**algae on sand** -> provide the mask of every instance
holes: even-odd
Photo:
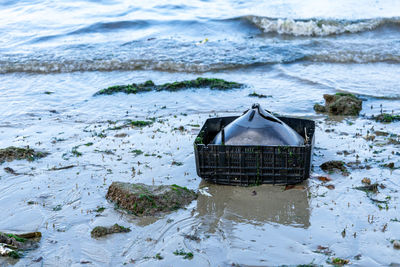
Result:
[[[5,162],[6,161],[20,160],[25,159],[29,161],[32,161],[36,159],[42,158],[48,155],[48,153],[46,152],[39,152],[32,149],[28,147],[24,148],[23,148],[11,146],[6,148],[0,149],[0,164]]]
[[[226,81],[222,79],[210,78],[204,78],[200,77],[194,80],[188,80],[158,85],[154,84],[151,80],[138,84],[134,83],[127,85],[118,85],[109,87],[101,90],[94,94],[94,96],[101,95],[110,95],[116,93],[122,92],[128,94],[135,94],[144,92],[155,91],[176,91],[184,89],[195,88],[209,88],[215,90],[227,90],[232,89],[239,88],[243,87],[243,84],[232,82]]]
[[[328,161],[320,165],[320,167],[323,171],[331,173],[336,171],[340,171],[342,174],[347,175],[348,173],[348,171],[343,161],[333,160],[332,161]]]
[[[176,185],[168,185],[152,186],[139,183],[136,184],[120,182],[113,182],[110,186],[107,193],[106,198],[110,200],[120,207],[129,211],[138,216],[154,215],[160,212],[167,212],[179,209],[187,205],[193,200],[197,198],[197,194],[192,190]]]

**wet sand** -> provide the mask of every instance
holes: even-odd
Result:
[[[30,162],[24,160],[2,163],[0,173],[1,231],[18,232],[40,231],[43,235],[39,248],[28,252],[15,264],[35,266],[69,266],[84,263],[97,266],[114,266],[126,264],[145,266],[186,265],[211,266],[225,266],[236,264],[247,266],[266,266],[306,264],[312,263],[324,265],[335,257],[349,260],[353,265],[368,266],[399,263],[399,251],[393,248],[391,241],[400,239],[400,218],[397,208],[399,204],[399,170],[382,167],[385,163],[394,162],[395,167],[399,166],[399,144],[386,144],[390,135],[398,141],[399,123],[383,124],[366,118],[380,113],[381,107],[386,112],[399,112],[397,96],[381,99],[393,90],[388,86],[367,95],[362,89],[347,90],[364,98],[362,114],[359,118],[345,117],[330,117],[313,113],[313,103],[322,102],[322,95],[351,87],[350,75],[333,83],[328,70],[321,75],[320,68],[346,73],[345,69],[359,68],[361,75],[368,76],[373,68],[341,65],[304,65],[251,67],[245,71],[227,71],[200,75],[206,77],[216,77],[247,84],[245,88],[223,92],[200,89],[177,92],[152,92],[135,95],[92,96],[96,91],[111,85],[145,81],[151,79],[159,83],[196,78],[196,74],[156,72],[152,71],[122,72],[97,72],[50,74],[44,76],[33,74],[9,74],[1,76],[0,110],[3,115],[0,124],[0,147],[15,146],[27,146],[51,153],[47,157]],[[260,102],[266,109],[286,115],[314,119],[317,124],[312,177],[295,188],[287,190],[283,187],[266,185],[246,188],[219,186],[205,183],[196,175],[193,151],[193,142],[201,126],[208,117],[242,114],[253,102]],[[138,218],[115,209],[105,198],[108,186],[114,181],[137,182],[149,184],[178,184],[200,192],[200,196],[185,209],[159,217]],[[99,240],[90,238],[90,231],[97,225],[111,226],[116,223],[131,228],[131,232],[111,235]],[[360,164],[348,168],[350,175],[324,173],[318,166],[329,160],[342,160],[347,163],[359,160]],[[364,192],[355,189],[365,177],[385,186],[377,195],[369,196]],[[156,118],[151,126],[118,128],[127,120],[143,120]],[[377,136],[373,141],[363,138],[377,130],[387,132],[389,136]],[[254,91],[273,97],[265,99],[255,99],[247,96]],[[191,260],[172,253],[181,249],[194,255]],[[309,68],[306,76],[294,77],[300,68]],[[332,181],[324,183],[315,177],[328,176]],[[20,175],[14,175],[3,170],[7,167],[14,169]],[[14,263],[1,257],[0,264]],[[399,68],[392,65],[383,65],[381,69],[390,68]],[[137,155],[133,150],[141,150],[144,154]],[[95,212],[100,207],[105,207],[104,212]],[[346,149],[350,154],[337,154]],[[370,169],[360,169],[368,164]],[[157,259],[158,252],[164,259]]]

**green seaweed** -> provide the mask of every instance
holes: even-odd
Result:
[[[343,259],[336,257],[334,259],[333,257],[331,263],[335,265],[339,265],[340,266],[345,265],[349,263],[349,260]]]
[[[109,87],[101,90],[94,94],[94,96],[101,95],[110,95],[116,93],[122,92],[128,94],[135,94],[144,92],[155,91],[176,91],[184,89],[193,88],[209,88],[215,90],[228,90],[243,87],[243,84],[232,82],[226,81],[222,79],[210,78],[204,78],[200,77],[194,80],[188,80],[170,83],[160,84],[162,85],[156,85],[150,80],[143,83],[138,84],[134,83],[127,85],[118,85]]]
[[[267,98],[272,96],[268,95],[259,94],[254,91],[254,92],[248,95],[250,97]]]
[[[397,121],[400,121],[400,115],[396,115],[384,113],[378,115],[377,116],[373,116],[373,118],[375,121],[389,123]]]
[[[191,260],[193,257],[194,256],[192,252],[186,252],[182,249],[178,250],[177,250],[173,252],[174,255],[181,256],[185,256],[182,258],[187,259]]]
[[[101,213],[107,208],[103,207],[98,207],[96,210],[97,213]]]
[[[132,120],[128,120],[128,125],[139,127],[142,127],[151,125],[155,122],[151,120],[150,121],[146,121],[138,120],[134,121]]]
[[[187,187],[183,187],[176,184],[172,184],[171,187],[174,189],[180,189],[184,190],[188,192],[190,192],[190,191]]]
[[[158,260],[162,260],[163,258],[164,257],[159,254],[161,253],[157,253],[153,258]]]
[[[29,161],[33,161],[37,159],[42,158],[48,155],[48,153],[46,152],[39,152],[32,149],[28,147],[24,148],[23,148],[11,146],[3,149],[0,149],[0,164],[4,163],[6,161],[20,160],[25,159]]]
[[[196,137],[195,142],[195,144],[204,144],[203,139],[203,138],[199,136],[200,137]]]
[[[14,259],[18,259],[22,257],[22,254],[20,252],[13,250],[14,251],[10,251],[8,254],[8,256]]]
[[[180,162],[173,160],[175,161],[172,161],[171,165],[180,166],[184,165],[182,164],[184,163]]]
[[[77,150],[79,147],[80,146],[76,146],[72,148],[71,152],[74,156],[79,157],[83,155],[82,153]]]
[[[144,153],[142,150],[138,149],[135,149],[130,152],[135,154],[135,156],[136,156],[140,155]]]
[[[24,243],[26,240],[27,239],[18,236],[14,234],[6,234],[8,237],[13,238],[17,241],[20,242]]]
[[[138,156],[143,154],[143,151],[139,149],[135,149],[130,152],[136,155],[134,156]]]

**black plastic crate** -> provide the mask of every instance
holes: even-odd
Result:
[[[222,127],[227,125],[239,116],[230,116],[232,117],[211,118],[206,121],[195,141],[194,145],[197,174],[207,181],[219,184],[232,185],[240,185],[245,186],[261,184],[295,184],[309,178],[313,152],[314,140],[315,122],[311,120],[287,117],[278,117],[302,136],[306,141],[305,145],[297,146],[260,146],[246,145],[242,146],[232,145],[221,145],[209,144],[220,131]]]

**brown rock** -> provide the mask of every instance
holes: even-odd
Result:
[[[94,238],[98,238],[109,234],[118,233],[124,233],[132,231],[128,228],[121,226],[117,224],[114,224],[114,225],[110,227],[98,226],[94,228],[91,232],[91,237]]]
[[[152,186],[139,183],[137,184],[118,182],[113,182],[110,186],[107,193],[106,198],[118,205],[118,206],[131,212],[138,216],[153,215],[160,212],[168,212],[182,208],[187,205],[193,200],[197,198],[197,194],[192,190],[174,184],[172,185],[168,185]]]
[[[369,185],[371,184],[371,180],[368,178],[363,178],[362,181],[362,183]]]
[[[334,115],[345,115],[358,116],[362,108],[362,100],[351,94],[342,93],[338,93],[334,95],[324,94],[325,106],[318,104],[314,104],[314,110],[318,112],[324,113],[328,113]]]

